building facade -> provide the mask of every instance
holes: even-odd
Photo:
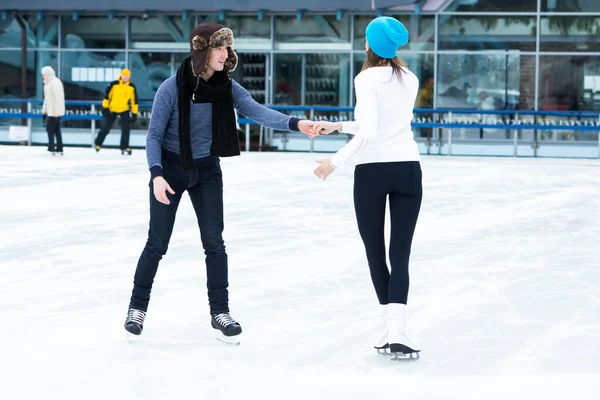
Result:
[[[17,1],[5,0],[0,11],[0,99],[21,98],[22,30],[14,11],[23,17],[26,33],[26,98],[42,98],[41,66],[52,65],[65,84],[66,98],[72,100],[99,100],[106,85],[124,66],[131,70],[141,101],[151,101],[160,83],[173,74],[189,50],[187,41],[190,30],[201,21],[216,21],[234,30],[240,63],[234,75],[260,103],[278,105],[353,106],[354,97],[352,82],[364,62],[365,26],[376,15],[394,16],[405,24],[410,32],[410,43],[397,53],[420,78],[422,86],[417,108],[479,109],[485,99],[493,109],[546,110],[600,110],[600,0],[389,0],[383,8],[380,2],[340,2],[339,9],[319,10],[309,8],[277,10],[269,6],[283,2],[247,1],[241,4],[255,3],[251,9],[220,9],[210,2],[211,10],[150,10],[140,7],[126,11],[111,8],[111,0],[95,6],[107,9],[74,10],[72,2],[61,2],[63,9],[33,10],[48,3],[30,1],[32,10],[23,9]],[[355,7],[341,7],[346,3],[356,3]]]

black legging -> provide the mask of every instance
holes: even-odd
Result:
[[[48,151],[53,152],[63,152],[63,144],[61,130],[60,126],[61,122],[61,118],[48,116],[46,120],[46,129],[48,136]],[[55,143],[55,138],[56,140],[56,146]]]
[[[375,163],[357,165],[354,175],[354,202],[359,231],[364,244],[373,284],[380,304],[397,303],[406,304],[409,290],[409,263],[412,241],[420,209],[422,197],[422,174],[419,161]],[[386,203],[389,195],[390,205],[391,231],[389,254],[391,265],[391,275],[387,266],[384,233]]]
[[[130,114],[129,110],[124,112],[118,113],[107,112],[104,118],[103,122],[102,127],[97,136],[95,141],[95,145],[99,146],[103,145],[105,139],[109,133],[114,122],[119,115],[121,123],[121,132],[120,149],[123,150],[129,148],[130,130]]]

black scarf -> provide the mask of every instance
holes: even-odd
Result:
[[[210,154],[214,156],[225,157],[240,155],[240,148],[233,103],[232,84],[231,80],[226,72],[215,72],[208,81],[193,75],[190,57],[186,57],[177,72],[176,79],[178,94],[178,103],[180,162],[183,171],[191,171],[195,169],[191,146],[190,122],[191,112],[191,101],[198,103],[212,103],[212,141]]]

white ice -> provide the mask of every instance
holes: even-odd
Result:
[[[66,149],[64,158],[52,158],[40,147],[0,147],[0,353],[2,369],[0,399],[214,399],[219,398],[300,399],[597,399],[600,392],[600,162],[595,160],[423,157],[424,200],[412,251],[409,333],[423,348],[419,362],[393,362],[371,349],[378,335],[377,303],[355,222],[352,199],[352,168],[340,169],[324,182],[311,175],[321,154],[251,153],[222,161],[225,186],[225,238],[230,264],[230,298],[232,314],[244,328],[242,343],[238,348],[217,342],[209,323],[203,252],[193,211],[187,195],[181,203],[170,248],[158,271],[143,334],[134,344],[128,344],[123,326],[136,263],[146,241],[148,222],[148,175],[144,151],[123,158],[116,150]]]

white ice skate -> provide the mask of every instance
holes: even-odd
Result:
[[[388,334],[389,327],[388,324],[388,304],[384,305],[380,305],[381,318],[382,326],[382,330],[383,332],[379,340],[375,343],[374,347],[380,355],[386,355],[391,354],[386,350],[389,349]]]
[[[388,324],[389,328],[388,333],[388,337],[389,353],[393,356],[392,360],[418,360],[420,357],[420,349],[406,334],[406,326],[407,312],[406,305],[398,303],[390,303],[388,306]]]

